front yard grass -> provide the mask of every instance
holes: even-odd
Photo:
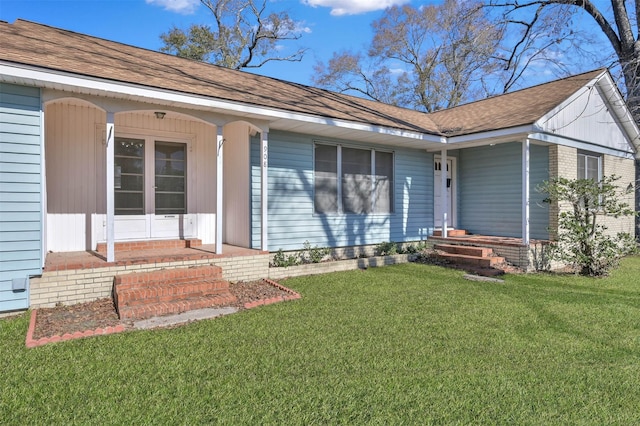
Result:
[[[504,283],[473,282],[462,279],[463,272],[428,265],[412,264],[291,279],[283,283],[304,295],[301,300],[273,305],[172,329],[133,332],[48,345],[28,350],[24,345],[29,316],[0,320],[0,424],[339,424],[639,424],[640,413],[640,257],[632,257],[610,277],[603,279],[549,275],[509,275]]]

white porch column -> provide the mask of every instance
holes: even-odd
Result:
[[[261,136],[261,250],[268,251],[268,131],[262,131]]]
[[[114,242],[115,238],[114,217],[115,213],[114,176],[115,129],[114,120],[114,113],[107,111],[106,130],[106,231],[107,253],[107,262],[115,262],[115,247]]]
[[[441,152],[441,192],[442,218],[442,237],[447,237],[448,219],[448,211],[449,203],[447,189],[447,179],[448,175],[447,164],[447,149],[442,147]]]
[[[224,143],[223,132],[223,126],[217,124],[217,141],[216,139],[217,147],[216,180],[216,227],[215,246],[216,254],[222,254],[223,244],[223,147]]]
[[[524,139],[522,147],[522,235],[523,245],[528,246],[530,241],[530,165],[530,143],[529,139]]]

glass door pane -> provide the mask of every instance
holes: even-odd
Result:
[[[144,140],[125,138],[115,138],[114,157],[114,161],[115,215],[144,215]]]
[[[155,146],[155,215],[178,214],[186,214],[186,144],[156,141]]]

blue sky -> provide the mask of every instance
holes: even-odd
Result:
[[[210,13],[195,0],[0,0],[0,20],[12,22],[19,18],[158,51],[162,44],[158,36],[174,25],[185,28],[194,23],[210,23]],[[412,3],[407,0],[269,0],[273,10],[286,10],[295,19],[302,22],[308,32],[290,47],[305,47],[310,49],[301,63],[271,63],[252,72],[310,85],[314,64],[319,60],[326,62],[334,52],[347,49],[363,50],[371,38],[370,22],[380,17],[384,8],[397,4]],[[422,1],[415,4],[431,3]]]
[[[158,50],[162,45],[159,35],[174,26],[185,28],[194,23],[211,23],[211,14],[196,0],[0,0],[0,19],[11,23],[20,18],[153,50]],[[382,16],[385,8],[395,5],[410,4],[415,6],[439,3],[443,0],[267,0],[271,11],[286,11],[307,30],[300,40],[284,44],[292,52],[301,47],[309,49],[302,62],[271,62],[261,68],[250,70],[256,73],[299,83],[311,85],[314,65],[319,61],[326,63],[334,53],[342,50],[365,51],[372,37],[371,23]],[[525,80],[519,82],[518,87],[524,87],[557,78],[559,75],[544,67],[532,67]],[[603,40],[602,34],[590,17],[581,13],[574,16],[571,25],[596,35],[596,39]],[[590,61],[578,63],[575,58],[557,58],[562,62],[570,62],[569,69],[574,73],[593,69],[603,64]],[[587,49],[598,52],[597,56],[610,49],[610,45],[593,40]],[[595,4],[606,13],[609,9],[605,0],[594,0]]]

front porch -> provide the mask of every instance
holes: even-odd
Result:
[[[135,272],[150,272],[168,269],[190,268],[200,266],[214,265],[222,268],[222,279],[229,281],[252,281],[267,277],[269,268],[269,252],[223,244],[223,254],[216,254],[215,244],[210,244],[176,247],[173,241],[139,242],[140,246],[134,250],[123,248],[115,250],[115,260],[109,263],[104,254],[96,251],[55,252],[47,254],[43,274],[30,280],[30,304],[31,308],[52,307],[59,303],[66,304],[74,304],[112,296],[114,277]]]

